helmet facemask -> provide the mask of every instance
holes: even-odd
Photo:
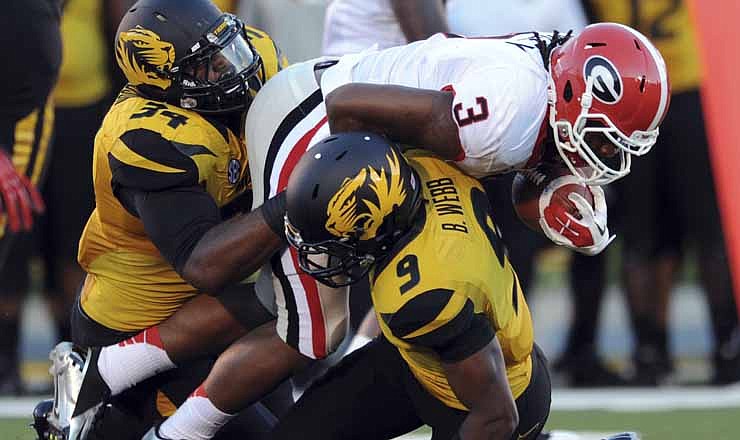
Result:
[[[180,60],[172,70],[174,81],[181,90],[178,106],[185,108],[192,109],[201,113],[221,113],[246,110],[254,97],[261,87],[265,76],[264,67],[259,55],[246,36],[243,23],[235,17],[226,13],[223,18],[196,43],[189,49],[193,52]]]
[[[395,206],[393,212],[387,216],[375,237],[368,239],[360,239],[366,231],[359,227],[348,237],[338,237],[308,243],[302,236],[300,230],[291,223],[286,213],[284,220],[286,237],[289,244],[297,250],[299,267],[305,272],[327,286],[335,288],[353,284],[364,278],[375,263],[384,259],[398,240],[412,228],[418,212],[423,203],[420,191],[416,191],[408,205],[404,207]]]
[[[360,251],[358,244],[359,240],[352,238],[331,239],[313,243],[306,243],[301,236],[300,231],[291,224],[286,215],[285,220],[285,232],[287,240],[291,246],[297,250],[299,267],[305,272],[327,286],[334,288],[350,285],[360,281],[367,273],[375,262],[375,257],[369,253]]]
[[[594,75],[586,80],[586,88],[580,99],[581,111],[573,123],[565,119],[557,120],[557,94],[553,79],[550,77],[549,103],[550,109],[549,122],[554,134],[554,142],[559,154],[572,173],[588,185],[606,185],[630,173],[631,155],[640,156],[648,153],[657,140],[659,129],[648,131],[636,131],[629,137],[615,125],[608,116],[602,113],[591,113],[593,98]],[[615,156],[606,158],[598,153],[598,149],[591,145],[588,139],[595,135],[604,138],[615,148]]]

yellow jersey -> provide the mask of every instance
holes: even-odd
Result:
[[[108,49],[104,33],[103,12],[104,4],[103,0],[68,0],[61,21],[61,29],[63,53],[59,80],[54,93],[56,105],[60,107],[78,107],[90,105],[102,99],[110,92],[111,84],[107,70],[107,53]]]
[[[146,191],[155,191],[182,186],[201,185],[212,197],[219,208],[224,208],[250,190],[249,168],[245,140],[225,125],[192,111],[140,96],[129,85],[121,93],[107,114],[95,138],[93,164],[93,178],[96,206],[87,223],[80,240],[78,260],[88,274],[81,296],[82,307],[91,318],[104,326],[121,331],[134,331],[155,325],[170,316],[186,301],[199,292],[179,276],[147,236],[142,222],[122,205],[114,193],[119,186]],[[267,80],[283,68],[286,62],[266,33],[250,27],[247,33],[262,57]]]
[[[530,313],[515,273],[506,255],[506,251],[492,217],[489,202],[480,183],[449,164],[426,153],[413,151],[406,154],[410,164],[419,173],[425,204],[422,213],[423,218],[394,248],[390,257],[378,263],[371,273],[371,295],[380,326],[385,337],[396,346],[413,374],[427,391],[448,406],[465,410],[448,383],[441,362],[462,360],[481,348],[490,341],[493,335],[472,328],[493,329],[503,351],[509,384],[515,399],[522,394],[530,382],[532,371],[533,328]]]
[[[596,21],[617,22],[631,26],[647,36],[658,48],[666,62],[673,93],[683,92],[697,89],[700,85],[701,75],[701,70],[695,36],[695,30],[686,3],[681,0],[648,0],[644,1],[616,0],[587,0]]]

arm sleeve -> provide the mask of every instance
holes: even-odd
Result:
[[[421,293],[409,301],[393,315],[380,315],[395,336],[411,344],[432,349],[445,361],[453,362],[465,359],[485,346],[494,338],[495,332],[486,315],[482,313],[475,313],[473,302],[468,298],[447,289],[436,289]]]
[[[465,172],[476,177],[482,177],[507,172],[525,163],[532,153],[546,110],[546,82],[539,74],[522,69],[518,71],[505,67],[497,67],[477,70],[467,73],[458,81],[451,85],[454,95],[451,111],[453,119],[458,127],[460,141],[464,154],[457,163]]]
[[[139,217],[143,224],[148,236],[165,258],[175,269],[180,274],[194,248],[206,232],[220,222],[219,210],[215,202],[209,194],[200,186],[191,186],[156,192],[149,192],[126,188],[119,190],[117,196],[127,209]]]

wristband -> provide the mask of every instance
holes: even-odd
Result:
[[[261,206],[262,214],[267,224],[274,233],[283,239],[285,239],[285,233],[284,218],[286,210],[286,194],[284,191],[269,199]]]

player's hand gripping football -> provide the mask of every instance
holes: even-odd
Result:
[[[26,176],[17,173],[12,162],[4,150],[0,148],[0,216],[6,215],[7,226],[11,232],[30,231],[33,224],[33,213],[39,214],[44,211],[44,205],[41,196],[36,188]]]
[[[593,196],[593,205],[578,193],[569,193],[568,198],[577,209],[579,218],[571,213],[564,204],[554,203],[549,203],[549,198],[544,193],[540,200],[540,227],[547,237],[555,243],[572,249],[583,254],[592,256],[600,253],[615,239],[616,235],[610,235],[607,225],[607,207],[603,189],[598,186],[588,186]]]

